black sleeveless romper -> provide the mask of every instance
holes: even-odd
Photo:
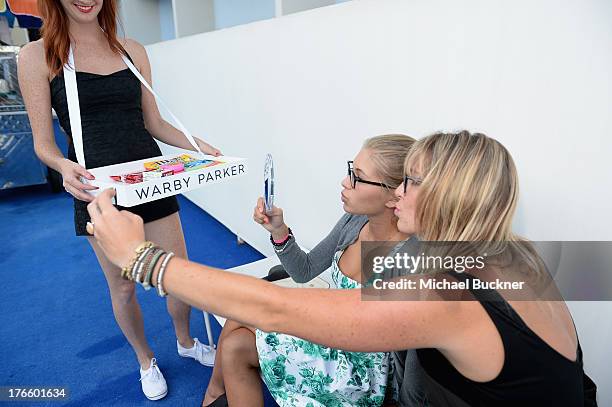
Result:
[[[479,301],[491,319],[500,334],[504,346],[505,360],[500,374],[491,381],[482,383],[469,380],[456,370],[448,360],[437,349],[418,349],[417,353],[419,361],[424,371],[424,384],[428,407],[532,407],[571,407],[596,406],[595,396],[596,386],[584,373],[582,352],[579,343],[577,349],[577,361],[572,361],[567,359],[552,348],[531,330],[503,297],[494,290],[470,290],[475,299]],[[474,279],[472,275],[451,273],[459,280]]]
[[[127,67],[126,69],[107,75],[102,75],[84,72],[76,72],[81,116],[84,154],[87,168],[94,168],[149,158],[162,155],[161,151],[151,135],[145,128],[141,103],[142,98],[141,83]],[[55,110],[61,126],[69,137],[69,147],[68,158],[73,161],[77,161],[72,139],[63,72],[51,80],[50,85],[52,106]],[[177,212],[179,208],[176,197],[170,197],[128,208],[117,208],[127,210],[142,217],[145,223],[160,219]],[[76,234],[80,236],[87,236],[86,224],[90,219],[86,208],[87,203],[74,198],[74,218]]]

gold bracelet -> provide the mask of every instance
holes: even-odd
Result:
[[[123,267],[121,271],[121,277],[127,280],[131,280],[132,270],[137,260],[144,251],[154,246],[154,243],[149,241],[145,241],[138,246],[135,250],[135,255],[132,259],[127,266]]]

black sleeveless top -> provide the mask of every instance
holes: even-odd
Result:
[[[582,352],[578,343],[577,358],[575,362],[564,357],[551,347],[532,331],[504,298],[494,290],[470,290],[483,307],[493,322],[501,337],[504,346],[505,360],[501,371],[495,379],[482,383],[473,381],[465,377],[436,349],[417,349],[419,361],[425,373],[424,384],[429,406],[438,407],[517,406],[573,406],[596,405],[586,403],[584,394]],[[463,274],[452,274],[460,280],[474,277]]]
[[[145,127],[142,109],[142,94],[140,80],[127,68],[108,75],[103,75],[85,72],[76,72],[82,126],[84,155],[87,169],[149,158],[161,155],[161,151],[151,135]],[[61,126],[70,139],[68,157],[72,161],[77,162],[72,139],[63,72],[50,81],[52,107],[56,112]],[[178,211],[178,204],[175,196],[125,209],[141,216],[146,223],[162,218]],[[86,208],[88,203],[75,199],[75,228],[77,235],[87,235],[85,227],[89,217]]]

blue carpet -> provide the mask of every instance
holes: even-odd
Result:
[[[115,322],[106,283],[92,251],[85,239],[75,236],[72,220],[72,200],[65,194],[51,194],[47,185],[0,192],[0,272],[2,287],[0,298],[0,386],[59,386],[68,388],[71,394],[66,402],[22,402],[18,405],[83,406],[101,405],[110,406],[197,406],[213,370],[177,355],[173,328],[163,300],[151,293],[138,288],[138,295],[143,311],[147,336],[169,385],[169,394],[165,399],[154,402],[145,399],[140,388],[138,365],[132,351]],[[249,245],[236,245],[236,236],[190,201],[180,197],[181,216],[190,259],[223,269],[260,260],[262,255]],[[207,343],[201,311],[192,310],[192,335]],[[211,318],[216,341],[221,327]],[[266,393],[266,406],[274,404]]]

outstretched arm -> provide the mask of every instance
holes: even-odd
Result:
[[[454,325],[448,303],[427,301],[362,301],[360,290],[326,290],[282,288],[258,279],[208,267],[174,257],[169,263],[162,282],[165,290],[171,295],[198,308],[268,331],[283,332],[334,348],[366,352],[423,347],[438,347],[437,338],[450,335]],[[110,260],[120,267],[130,263],[136,247],[144,241],[144,231],[142,219],[136,215],[115,209],[110,201],[115,192],[107,190],[87,207],[95,225],[94,235]],[[155,274],[151,281],[157,281]]]
[[[431,347],[436,343],[433,339],[435,331],[431,325],[437,316],[440,320],[449,303],[424,301],[361,301],[361,290],[301,289],[280,287],[259,279],[212,268],[177,258],[171,261],[164,275],[163,286],[169,294],[193,306],[260,329],[267,332],[282,332],[333,348],[361,352],[378,352],[412,348]]]

